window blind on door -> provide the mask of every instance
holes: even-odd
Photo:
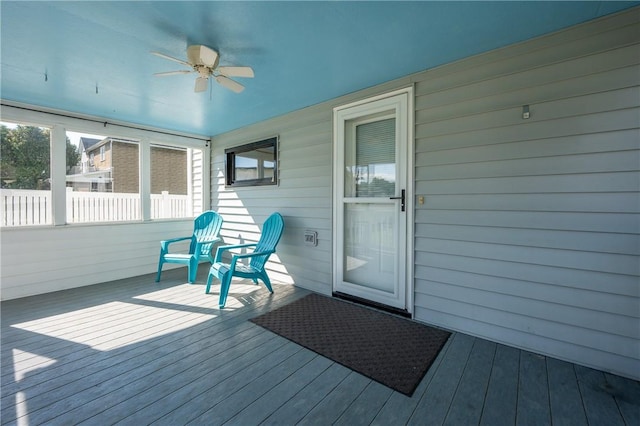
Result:
[[[356,197],[364,197],[393,196],[395,192],[395,177],[396,173],[395,166],[395,137],[396,133],[395,126],[395,118],[390,118],[356,126],[356,168],[357,172],[356,183]]]

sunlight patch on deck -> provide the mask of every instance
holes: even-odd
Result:
[[[107,303],[14,325],[13,327],[58,339],[66,340],[101,351],[107,351],[139,343],[188,328],[217,317],[219,313],[217,305],[212,304],[210,299],[198,296],[203,288],[199,286],[185,291],[185,295],[176,294],[175,288],[159,290],[120,301],[113,301]]]
[[[27,408],[26,404],[23,403],[27,400],[26,396],[24,391],[18,391],[15,396],[16,398],[16,408],[17,426],[29,426],[29,420]]]

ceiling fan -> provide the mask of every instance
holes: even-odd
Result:
[[[229,77],[235,77],[254,78],[254,73],[252,67],[242,66],[218,66],[220,58],[218,52],[204,45],[192,45],[187,47],[187,61],[175,58],[162,53],[153,51],[152,54],[181,64],[192,69],[189,70],[183,70],[155,73],[156,76],[165,76],[194,73],[200,75],[196,78],[194,92],[202,92],[206,90],[208,86],[208,81],[210,77],[214,79],[223,86],[237,93],[244,91],[244,86]]]

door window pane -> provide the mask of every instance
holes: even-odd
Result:
[[[3,121],[0,125],[0,175],[1,217],[0,226],[7,227],[30,225],[48,225],[53,223],[52,214],[51,181],[50,176],[50,155],[51,137],[49,128],[29,125],[20,125]]]
[[[394,264],[397,238],[395,234],[396,206],[392,204],[351,204],[345,204],[344,219],[344,280],[350,283],[372,288],[393,294],[395,280],[394,271]]]
[[[345,179],[345,197],[393,197],[396,191],[395,185],[396,179],[395,150],[395,117],[363,124],[354,124],[349,136],[346,140],[345,153],[347,172]]]

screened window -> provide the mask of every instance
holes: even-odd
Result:
[[[51,133],[49,128],[35,125],[24,125],[3,121],[0,125],[0,170],[1,226],[8,227],[31,225],[47,225],[53,223],[52,213],[51,166],[50,156],[51,148]]]
[[[67,131],[67,139],[76,150],[76,154],[72,156],[67,153],[66,174],[66,223],[74,223],[133,221],[141,219],[141,199],[139,187],[139,145],[136,141],[104,135],[85,134]]]
[[[278,142],[277,136],[271,138],[225,150],[226,160],[226,186],[242,186],[273,185],[277,185]]]
[[[199,150],[168,146],[151,145],[151,219],[189,217],[192,211],[189,181],[189,162],[190,152]]]
[[[208,177],[207,160],[208,149],[204,139],[163,132],[157,132],[126,126],[99,124],[71,117],[67,120],[59,116],[37,111],[25,111],[2,105],[4,119],[0,122],[2,130],[0,149],[1,193],[0,226],[85,224],[92,223],[116,223],[156,219],[193,217],[207,208],[208,195],[205,191]],[[20,124],[40,122],[44,125]]]

